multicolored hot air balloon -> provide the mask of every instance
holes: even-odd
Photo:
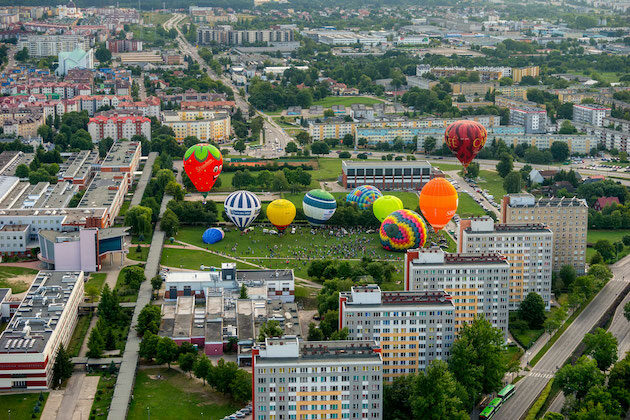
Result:
[[[224,209],[227,216],[239,229],[244,230],[254,221],[259,214],[261,209],[261,203],[258,197],[252,192],[240,190],[232,193],[228,196],[224,202]]]
[[[470,120],[459,120],[449,125],[445,131],[444,141],[462,164],[466,168],[484,146],[487,138],[487,131],[480,123]]]
[[[334,214],[338,205],[333,195],[326,191],[321,189],[313,189],[304,196],[302,206],[305,216],[310,223],[316,226],[323,226]]]
[[[225,234],[223,230],[219,228],[210,228],[205,231],[204,232],[202,236],[202,241],[206,244],[212,244],[216,243],[220,241],[224,238]]]
[[[421,217],[416,213],[410,210],[402,209],[394,212],[387,216],[383,221],[379,230],[379,234],[382,245],[384,249],[392,251],[406,251],[407,249],[418,248],[424,246],[427,236],[426,227]]]
[[[386,195],[377,199],[373,204],[373,212],[376,218],[381,222],[390,214],[395,211],[403,209],[404,207],[401,199],[395,196],[390,195]]]
[[[424,217],[436,232],[445,227],[455,214],[458,206],[458,194],[456,190],[450,182],[444,178],[433,178],[422,188],[419,198],[419,205]]]
[[[283,231],[286,227],[292,223],[296,215],[296,209],[293,203],[285,199],[276,199],[269,204],[266,210],[267,217],[272,224],[280,231]]]
[[[356,188],[351,192],[347,196],[346,201],[356,203],[358,208],[364,210],[370,207],[378,198],[382,196],[381,191],[377,188],[373,186],[369,185],[364,185]]]
[[[197,190],[202,193],[205,197],[212,188],[221,173],[223,163],[223,159],[221,153],[218,148],[210,144],[204,143],[200,143],[190,147],[186,152],[183,161],[186,173]]]

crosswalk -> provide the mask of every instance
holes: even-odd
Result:
[[[528,372],[527,376],[531,376],[537,378],[541,378],[550,379],[554,377],[554,374],[549,372],[533,371],[529,371],[531,372]]]

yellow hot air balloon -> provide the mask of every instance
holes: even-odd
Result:
[[[293,203],[285,199],[278,199],[271,202],[268,206],[266,210],[267,217],[269,220],[279,231],[283,231],[286,227],[292,223],[296,215],[296,209]]]

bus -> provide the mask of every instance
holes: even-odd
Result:
[[[481,420],[489,420],[495,415],[499,408],[502,402],[501,398],[494,398],[486,408],[480,413],[479,418]]]
[[[515,389],[514,385],[510,384],[509,384],[503,388],[497,395],[502,401],[503,402],[510,398],[514,393]]]

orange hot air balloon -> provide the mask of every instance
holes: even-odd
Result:
[[[456,190],[450,182],[444,178],[434,178],[427,183],[421,190],[419,198],[419,206],[424,217],[436,232],[445,227],[455,214],[458,206],[458,195]]]

